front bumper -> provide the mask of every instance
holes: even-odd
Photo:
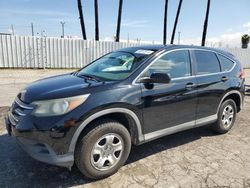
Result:
[[[10,122],[8,117],[6,117],[5,120],[6,128],[8,132],[8,134],[16,138],[21,147],[32,157],[37,160],[50,164],[65,167],[70,168],[73,166],[74,162],[74,154],[72,153],[68,153],[60,155],[55,152],[49,145],[40,141],[26,137],[25,138],[26,132],[22,133],[15,128]]]

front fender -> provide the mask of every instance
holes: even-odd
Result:
[[[137,134],[139,142],[143,142],[144,140],[144,136],[142,132],[142,128],[141,123],[138,117],[132,110],[126,108],[122,108],[114,107],[116,108],[111,108],[102,110],[95,113],[91,115],[87,118],[79,125],[72,138],[71,141],[69,148],[69,152],[74,152],[77,141],[80,135],[86,126],[94,120],[102,116],[114,113],[123,113],[131,117],[134,121],[136,126],[137,132]]]

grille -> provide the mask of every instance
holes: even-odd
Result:
[[[10,123],[15,126],[19,122],[21,118],[25,116],[29,113],[30,113],[33,108],[33,107],[27,104],[23,103],[17,96],[13,104],[12,105],[8,115]]]

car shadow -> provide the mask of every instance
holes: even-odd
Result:
[[[86,184],[94,182],[83,177],[83,176],[74,165],[71,171],[67,169],[42,163],[33,159],[26,154],[19,146],[16,142],[14,138],[10,137],[6,134],[0,136],[0,146],[1,150],[0,155],[0,187],[45,187],[68,187]],[[199,139],[203,137],[212,136],[217,135],[209,130],[207,126],[185,131],[172,135],[167,136],[144,144],[139,146],[133,146],[128,160],[127,161],[126,165],[133,163],[139,160],[166,150],[180,146]]]
[[[127,162],[127,164],[129,164],[137,161],[143,158],[145,158],[151,155],[173,148],[183,145],[187,144],[194,141],[202,138],[203,137],[219,136],[210,130],[209,124],[208,126],[199,127],[174,134],[163,137],[147,143],[143,144],[144,145],[135,146],[132,148],[130,156]]]

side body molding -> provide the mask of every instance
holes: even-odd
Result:
[[[143,135],[142,131],[142,127],[139,119],[136,114],[132,111],[128,109],[124,108],[110,108],[112,109],[108,109],[100,111],[92,115],[85,120],[78,128],[74,134],[69,147],[69,153],[74,153],[75,147],[78,139],[81,133],[86,126],[92,121],[101,116],[113,113],[123,113],[129,115],[135,122],[138,134],[137,137],[138,135],[139,144],[153,140],[162,136],[172,134],[179,131],[187,129],[192,128],[192,125],[190,128],[190,122],[180,125],[170,129],[169,128],[144,135]],[[236,94],[240,97],[241,107],[242,109],[242,100],[243,100],[240,92],[236,90],[232,90],[228,92],[222,97],[222,98],[218,106],[217,113],[214,115],[210,117],[205,118],[201,119],[208,120],[210,121],[204,121],[196,120],[196,125],[200,126],[209,122],[217,119],[217,115],[219,110],[219,108],[224,99],[231,94]],[[194,120],[193,125],[194,126],[195,125],[195,121]]]
[[[142,133],[142,129],[140,121],[136,114],[132,111],[128,109],[124,108],[110,108],[112,109],[108,109],[100,111],[92,115],[85,120],[78,128],[74,134],[69,147],[69,151],[70,153],[74,153],[75,147],[78,139],[80,135],[83,130],[89,123],[97,118],[102,116],[105,115],[113,113],[123,113],[129,115],[135,122],[137,128],[138,134],[138,138],[139,142],[143,142],[144,140],[144,136]]]

